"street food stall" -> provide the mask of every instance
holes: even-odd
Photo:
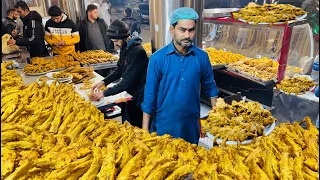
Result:
[[[315,107],[319,102],[311,96],[314,83],[304,72],[308,69],[308,61],[314,54],[307,46],[312,47],[308,40],[309,35],[303,19],[290,23],[277,24],[273,23],[253,25],[228,15],[207,18],[204,12],[205,23],[199,20],[199,29],[204,29],[197,35],[197,44],[208,52],[220,94],[215,107],[211,108],[206,97],[201,99],[202,105],[210,108],[202,108],[202,133],[198,144],[191,144],[180,138],[173,138],[168,134],[161,136],[131,125],[127,122],[121,123],[107,118],[100,108],[129,100],[131,96],[125,92],[105,98],[100,102],[90,102],[87,95],[91,92],[90,87],[104,78],[93,70],[100,67],[107,67],[116,62],[118,57],[103,51],[90,51],[68,55],[29,59],[21,56],[2,57],[1,72],[1,140],[2,146],[1,179],[94,179],[125,180],[129,179],[166,180],[192,179],[197,180],[222,179],[319,179],[319,131],[313,123],[314,108],[301,101],[308,99]],[[194,7],[196,1],[186,1],[175,4],[167,0],[150,1],[150,20],[152,35],[150,44],[145,44],[144,48],[154,51],[169,42],[168,33],[165,29],[168,18],[159,18],[163,11],[166,17],[176,8],[183,6]],[[298,115],[291,108],[301,108]],[[288,111],[290,115],[284,115],[281,111]],[[304,114],[300,111],[310,109]],[[301,39],[296,42],[291,39]]]

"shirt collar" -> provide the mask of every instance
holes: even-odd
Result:
[[[14,22],[16,22],[14,20],[8,17],[5,17],[6,19],[11,21]]]
[[[180,54],[176,51],[175,45],[174,47],[173,40],[168,46],[166,54],[167,55],[174,53]],[[188,50],[188,52],[184,55],[193,54],[194,54],[194,48],[196,48],[192,45],[191,45]]]

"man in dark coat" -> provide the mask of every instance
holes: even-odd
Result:
[[[129,27],[130,28],[130,32],[131,36],[134,32],[137,32],[139,34],[141,33],[140,24],[135,18],[131,17],[132,13],[132,9],[128,8],[126,8],[124,12],[125,17],[122,19],[120,20],[126,23]]]
[[[12,39],[8,41],[8,45],[11,45],[26,46],[29,52],[31,57],[42,57],[47,56],[49,55],[45,46],[44,35],[44,30],[42,22],[42,18],[40,14],[38,12],[34,11],[30,11],[30,10],[27,4],[23,1],[18,1],[15,6],[14,6],[17,11],[22,19],[24,26],[23,38],[22,39],[18,39],[16,40]]]
[[[2,22],[1,27],[1,36],[2,36],[7,33],[6,30],[5,26],[2,21],[1,24]]]
[[[11,8],[7,10],[7,15],[2,21],[5,27],[6,31],[7,32],[14,38],[16,39],[17,38],[19,33],[17,29],[17,25],[16,21],[19,16],[17,11],[13,8]]]
[[[108,27],[106,23],[103,19],[98,17],[98,9],[96,5],[92,4],[89,4],[86,11],[87,15],[87,18],[79,22],[77,26],[78,32],[79,30],[80,38],[79,49],[81,52],[89,50],[103,50],[107,51],[112,52],[114,51],[114,47],[113,44],[107,36],[106,32],[107,32]]]
[[[146,53],[144,49],[141,44],[141,39],[137,38],[130,38],[129,35],[130,35],[129,28],[126,23],[118,20],[114,20],[111,24],[107,32],[108,37],[120,48],[120,58],[118,62],[116,70],[111,74],[105,78],[101,83],[95,84],[92,88],[92,94],[90,97],[91,100],[97,101],[104,97],[117,94],[125,91],[132,95],[133,97],[132,101],[127,102],[127,110],[130,124],[142,128],[142,115],[141,104],[143,100],[144,88],[146,80],[147,67],[149,61]],[[99,89],[103,86],[105,86],[121,78],[122,78],[120,82],[114,86],[109,88],[103,92],[96,92],[93,90]]]

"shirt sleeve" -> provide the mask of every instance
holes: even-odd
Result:
[[[319,86],[318,86],[315,91],[315,96],[318,97],[319,97]]]
[[[106,86],[112,82],[116,80],[121,78],[120,62],[120,59],[117,64],[117,68],[108,76],[103,80],[105,84],[105,86]]]
[[[39,43],[39,42],[43,41],[43,27],[41,23],[41,22],[33,20],[29,23],[31,23],[31,30],[32,36],[29,38],[17,39],[16,41],[16,45],[21,46],[29,46],[33,44]]]
[[[71,35],[73,37],[69,40],[64,41],[66,42],[66,45],[75,45],[75,44],[80,42],[80,36],[78,31],[74,22],[70,20],[72,28]]]
[[[156,110],[156,105],[159,87],[159,86],[161,79],[160,66],[157,64],[159,61],[158,57],[156,55],[152,55],[149,62],[148,67],[147,73],[146,82],[144,93],[144,100],[141,106],[144,113],[151,114]]]
[[[112,87],[104,91],[104,96],[108,96],[117,94],[127,90],[134,82],[137,78],[143,66],[141,63],[142,59],[147,59],[147,56],[144,50],[142,49],[140,49],[131,56],[129,62],[128,60],[127,68],[122,77],[122,79],[119,83]],[[148,61],[144,62],[147,63],[147,62]]]
[[[44,37],[47,43],[52,46],[53,44],[54,43],[55,43],[52,37],[52,33],[50,31],[48,27],[48,25],[46,22],[45,29],[45,36]]]
[[[202,62],[203,62],[202,66],[201,77],[201,90],[207,97],[211,98],[216,96],[219,94],[219,90],[217,88],[216,84],[214,80],[214,75],[210,61],[208,56],[207,54],[202,58],[204,58]]]
[[[136,30],[140,35],[141,33],[140,24],[137,20],[136,25]]]

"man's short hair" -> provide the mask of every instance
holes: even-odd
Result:
[[[92,11],[96,9],[98,9],[98,7],[97,6],[93,4],[89,4],[87,7],[86,12],[87,13],[90,11]]]
[[[128,17],[130,17],[132,13],[132,9],[130,8],[126,8],[125,11]]]
[[[11,12],[13,12],[17,10],[13,8],[9,8],[6,13],[7,13],[7,16],[9,16]]]
[[[14,8],[19,8],[19,6],[22,10],[26,11],[24,10],[29,10],[30,11],[29,7],[26,2],[22,1],[18,1],[15,5]]]
[[[53,17],[57,16],[60,16],[62,14],[62,10],[56,5],[51,6],[48,10],[48,14],[51,16],[55,16]]]

